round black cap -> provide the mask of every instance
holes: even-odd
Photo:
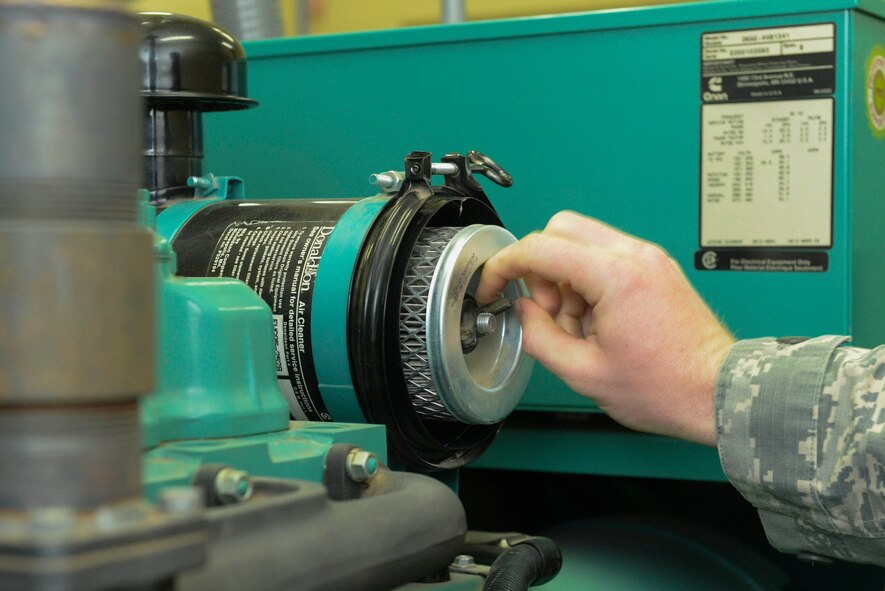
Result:
[[[138,14],[144,35],[140,48],[142,71],[142,94],[150,108],[179,109],[206,111],[236,110],[257,106],[257,101],[248,98],[245,52],[239,42],[224,30],[208,22],[186,16],[162,12],[146,12]]]

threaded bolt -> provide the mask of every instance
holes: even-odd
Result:
[[[482,312],[477,315],[475,325],[478,334],[483,336],[494,332],[497,328],[497,318],[494,314],[487,312]]]
[[[191,187],[204,190],[212,188],[212,182],[209,178],[194,176],[188,178],[187,181],[188,186]]]
[[[248,473],[231,468],[224,468],[216,475],[214,483],[215,495],[223,504],[232,504],[241,502],[247,500],[251,495],[253,491],[252,485]]]

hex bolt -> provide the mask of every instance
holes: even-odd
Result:
[[[249,476],[246,472],[232,468],[223,468],[217,474],[214,481],[214,488],[215,496],[224,504],[235,504],[246,500],[252,495],[253,489],[251,481]]]
[[[469,555],[458,555],[453,559],[452,566],[459,568],[471,568],[475,566],[475,561],[473,556]]]
[[[359,448],[354,448],[348,453],[345,466],[346,472],[349,478],[356,482],[366,482],[372,479],[377,473],[379,466],[379,462],[376,454]]]
[[[494,314],[487,312],[480,312],[476,318],[476,329],[478,334],[482,336],[495,332],[497,328],[497,319]]]
[[[158,495],[157,502],[157,506],[159,510],[167,514],[180,516],[189,515],[197,513],[203,509],[205,505],[205,494],[202,488],[192,486],[177,486],[162,489]]]
[[[387,193],[396,193],[402,185],[404,177],[402,173],[395,171],[387,171],[370,175],[369,182],[377,187]]]

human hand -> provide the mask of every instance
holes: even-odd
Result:
[[[533,298],[522,298],[515,304],[523,326],[524,349],[577,392],[587,396],[619,423],[634,429],[676,437],[709,445],[716,443],[713,401],[717,374],[734,339],[693,289],[678,264],[656,245],[638,239],[588,217],[571,212],[561,212],[552,217],[543,232],[533,233],[495,255],[486,263],[475,296],[480,303],[492,302],[511,279],[523,278]]]

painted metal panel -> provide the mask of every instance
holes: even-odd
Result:
[[[357,197],[372,194],[366,178],[371,173],[401,166],[402,155],[416,148],[441,153],[476,148],[492,156],[514,174],[513,189],[490,188],[489,193],[506,225],[518,236],[539,228],[559,209],[576,209],[665,246],[702,294],[739,337],[856,333],[862,345],[885,341],[885,324],[879,311],[884,279],[875,260],[883,251],[881,177],[882,142],[871,138],[863,112],[862,63],[873,43],[885,44],[880,3],[844,0],[731,0],[576,15],[250,43],[250,94],[262,102],[261,108],[246,112],[208,115],[206,133],[209,171],[246,177],[253,197]],[[706,32],[833,22],[836,32],[837,61],[834,99],[833,244],[829,251],[829,268],[825,273],[709,272],[694,270],[694,254],[699,249],[700,97],[701,36]],[[592,406],[539,367],[521,409],[587,411]],[[546,438],[553,451],[558,439]]]

